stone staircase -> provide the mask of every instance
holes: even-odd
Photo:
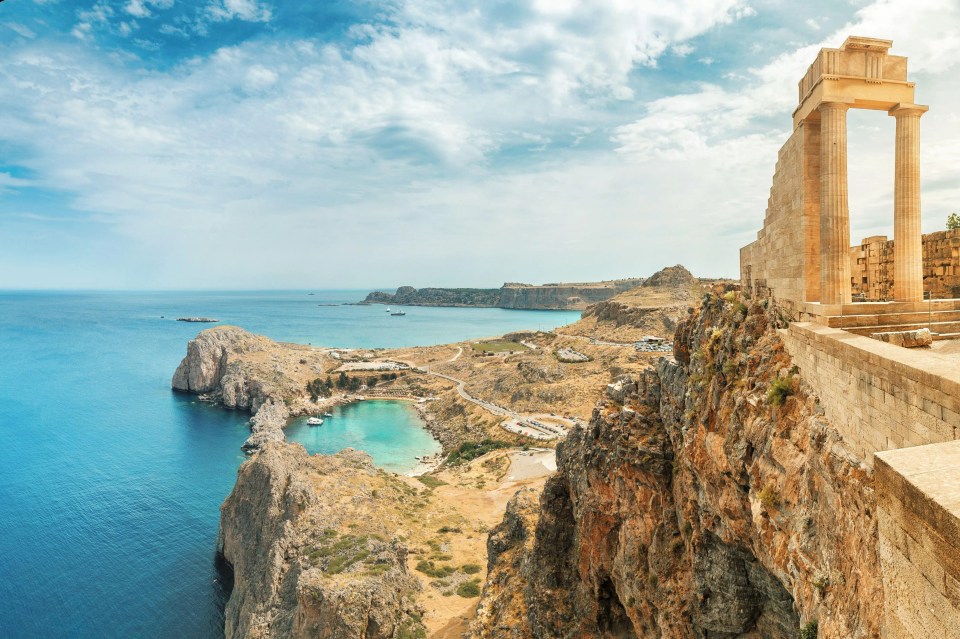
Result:
[[[907,331],[925,328],[929,328],[937,340],[960,338],[960,300],[935,300],[931,302],[911,303],[891,303],[885,304],[865,303],[845,305],[840,314],[820,318],[820,323],[833,328],[839,328],[858,335],[869,336],[873,333],[895,331]]]

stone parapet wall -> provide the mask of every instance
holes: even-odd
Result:
[[[960,442],[950,442],[876,454],[875,477],[878,509],[879,549],[886,600],[884,626],[884,639],[928,639],[934,637],[960,637],[960,469]]]
[[[955,440],[960,436],[960,370],[945,360],[941,362],[929,356],[838,329],[810,323],[793,323],[784,333],[785,344],[795,364],[799,367],[802,380],[811,385],[820,399],[826,415],[842,435],[852,451],[872,467],[874,452]]]
[[[847,446],[873,470],[878,510],[878,547],[884,591],[883,639],[960,638],[960,440],[960,380],[960,368],[951,362],[818,324],[794,323],[782,332],[787,350],[800,370],[801,379],[818,395],[825,414],[844,439]]]

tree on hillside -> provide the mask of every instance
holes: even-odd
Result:
[[[948,230],[955,230],[960,229],[960,214],[954,212],[947,217],[946,226]]]

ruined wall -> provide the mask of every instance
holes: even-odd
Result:
[[[875,452],[952,440],[960,437],[960,374],[945,366],[936,370],[929,357],[895,346],[840,330],[812,324],[794,323],[784,333],[785,345],[804,379],[817,394],[831,423],[841,434],[849,447],[870,466]]]
[[[875,473],[879,524],[879,550],[886,596],[889,603],[885,610],[884,639],[919,639],[960,636],[960,515],[960,505],[956,500],[957,462],[960,458],[960,442],[950,442],[878,454]]]
[[[854,296],[861,296],[862,300],[887,300],[893,298],[893,243],[889,241],[886,236],[872,236],[862,240],[860,245],[851,247],[850,255],[851,291]]]
[[[960,230],[933,232],[923,236],[923,264],[924,290],[930,291],[934,298],[960,298]]]
[[[745,289],[761,295],[773,294],[777,297],[801,301],[819,301],[820,270],[819,167],[820,130],[818,123],[805,122],[796,128],[779,153],[763,227],[757,234],[757,240],[741,249],[741,279]]]
[[[851,281],[853,294],[862,294],[867,301],[878,301],[889,300],[893,298],[895,244],[885,236],[874,236],[863,239],[860,245],[851,247]],[[923,266],[923,290],[930,293],[934,299],[949,299],[960,298],[960,230],[932,232],[922,236]]]

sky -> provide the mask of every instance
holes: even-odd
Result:
[[[790,135],[798,81],[821,47],[839,47],[848,34],[893,39],[892,53],[908,56],[919,103],[931,105],[921,124],[924,233],[940,229],[960,203],[960,0],[387,0],[0,0],[0,288],[164,289],[367,288],[404,285],[495,287],[508,280],[535,283],[643,276],[680,262],[700,276],[738,276],[738,248],[751,241],[761,226],[778,150]],[[851,238],[892,233],[894,120],[882,112],[849,112]]]

